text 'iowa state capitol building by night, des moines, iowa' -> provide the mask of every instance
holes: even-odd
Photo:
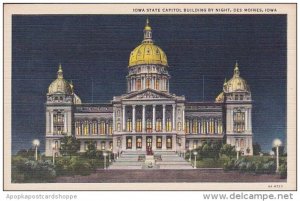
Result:
[[[59,156],[60,139],[66,136],[74,136],[81,141],[80,152],[85,152],[89,143],[93,142],[98,150],[109,150],[114,153],[125,152],[145,152],[150,149],[154,152],[184,152],[191,148],[195,148],[205,141],[222,141],[240,148],[242,155],[253,155],[252,142],[252,102],[250,89],[245,80],[241,78],[238,63],[233,68],[233,77],[223,85],[223,90],[217,97],[215,101],[209,102],[188,102],[184,96],[177,96],[169,92],[169,82],[170,76],[168,72],[169,68],[166,53],[152,41],[152,30],[147,19],[144,31],[144,40],[129,55],[128,75],[126,76],[127,84],[127,93],[114,97],[110,104],[97,103],[89,104],[82,103],[80,98],[75,92],[72,83],[64,79],[61,64],[59,67],[56,80],[51,83],[48,89],[46,105],[46,156],[52,156],[53,152],[52,145],[55,144],[55,154]]]

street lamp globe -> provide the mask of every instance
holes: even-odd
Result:
[[[198,154],[197,151],[195,151],[192,153],[196,156]]]
[[[274,151],[271,151],[269,152],[270,156],[274,156],[275,152],[274,154]]]
[[[282,145],[282,143],[280,139],[277,138],[273,140],[273,147],[278,147]]]
[[[33,142],[32,142],[35,147],[39,146],[40,145],[40,141],[38,139],[34,139]]]
[[[55,143],[52,143],[51,145],[53,150],[54,149],[56,148]]]
[[[236,147],[236,151],[239,152],[241,150],[240,147]]]
[[[103,156],[107,157],[105,156],[109,155],[105,152],[104,151]]]

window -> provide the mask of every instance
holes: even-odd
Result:
[[[87,120],[85,120],[84,123],[84,129],[83,127],[84,131],[84,135],[88,135],[89,133],[88,134],[89,130],[89,125]]]
[[[159,90],[159,79],[157,79],[155,85],[155,89]]]
[[[178,122],[177,127],[177,128],[179,132],[182,128],[181,127],[181,122]]]
[[[106,129],[105,128],[106,124],[105,126],[105,121],[102,120],[100,123],[100,125],[99,129],[100,129],[99,133],[103,135],[104,133],[105,135],[105,131]]]
[[[58,141],[55,141],[55,150],[57,150],[59,148],[58,143]]]
[[[209,123],[209,134],[213,134],[214,132],[214,119],[212,118],[210,118]]]
[[[157,132],[161,132],[162,130],[162,121],[159,117],[157,120],[156,118],[156,130]]]
[[[117,140],[117,147],[121,147],[121,139],[119,137]]]
[[[130,132],[132,131],[132,120],[133,119],[129,118],[127,120],[127,131]]]
[[[132,137],[126,137],[126,149],[132,149]]]
[[[169,118],[167,118],[166,125],[166,131],[168,132],[172,131],[172,126],[171,119]]]
[[[147,79],[146,86],[148,88],[150,88],[151,81],[149,80],[151,79]]]
[[[190,120],[188,119],[186,119],[186,126],[185,131],[188,135],[190,132]]]
[[[201,124],[202,128],[202,132],[200,133],[204,134],[207,134],[206,119],[202,119],[202,123]]]
[[[141,89],[141,79],[138,79],[136,85],[136,89],[139,90]]]
[[[142,147],[142,137],[137,137],[136,140],[136,147],[137,149],[141,149]]]
[[[218,119],[218,134],[222,134],[223,133],[222,124],[222,119]]]
[[[162,137],[161,136],[157,136],[156,141],[156,147],[157,149],[161,149],[162,147]]]
[[[111,135],[112,135],[113,131],[113,122],[111,121],[109,121],[108,126],[108,134]]]
[[[117,131],[120,132],[121,128],[121,126],[119,122],[117,125]]]
[[[147,119],[146,124],[146,128],[147,132],[152,132],[152,120],[151,119]]]
[[[171,136],[167,136],[167,140],[166,145],[167,149],[171,149],[172,147],[172,137]]]
[[[141,119],[137,119],[136,126],[136,132],[141,132],[142,130],[142,120]]]
[[[94,134],[94,135],[98,133],[97,130],[97,121],[93,121],[92,130],[92,134]]]
[[[193,121],[192,125],[193,125],[192,129],[192,133],[195,134],[198,132],[198,122],[196,118],[194,118]]]
[[[78,121],[75,123],[76,131],[76,135],[81,135],[82,134],[81,131],[81,123],[82,122]]]
[[[233,115],[234,127],[234,132],[241,133],[245,131],[245,113],[240,111],[239,109],[236,113],[235,111]]]

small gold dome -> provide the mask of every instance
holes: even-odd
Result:
[[[221,92],[217,97],[215,100],[215,102],[220,103],[224,102],[224,92]]]
[[[61,65],[59,65],[59,69],[57,73],[57,79],[53,81],[50,85],[48,89],[48,94],[53,94],[58,93],[67,94],[71,95],[73,93],[72,88],[69,82],[64,79],[63,77],[63,73]]]
[[[228,82],[224,83],[224,92],[228,93],[235,92],[250,92],[250,88],[247,83],[244,79],[240,77],[240,72],[238,67],[238,63],[236,63],[235,66],[234,70],[234,74],[233,76]]]
[[[148,18],[144,29],[144,39],[141,44],[132,51],[130,55],[129,62],[129,66],[127,67],[130,67],[141,64],[158,64],[166,66],[168,66],[167,57],[163,50],[159,47],[155,45],[152,39],[152,30],[149,24]]]

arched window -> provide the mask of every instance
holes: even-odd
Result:
[[[245,144],[244,139],[240,139],[240,147],[243,148],[245,147]]]
[[[171,119],[169,118],[167,118],[166,123],[166,131],[168,132],[172,131],[172,126]]]
[[[172,147],[172,137],[168,136],[167,137],[166,148],[169,149],[173,148]]]
[[[147,119],[146,122],[146,128],[147,132],[152,132],[152,120],[151,119]]]
[[[76,131],[76,135],[81,135],[81,125],[80,121],[78,121],[75,123]]]
[[[141,149],[142,147],[142,137],[137,137],[136,142],[136,147],[137,149]]]
[[[132,120],[133,119],[129,118],[127,120],[127,131],[130,132],[132,131]]]
[[[234,132],[241,133],[245,131],[245,112],[241,112],[239,109],[236,113],[235,111],[233,115],[234,125]]]
[[[141,132],[142,130],[142,120],[141,119],[137,119],[136,124],[136,132]]]
[[[157,149],[161,149],[162,147],[162,137],[161,136],[157,136],[156,141],[156,147]]]
[[[190,120],[188,119],[186,119],[186,123],[185,126],[186,124],[185,129],[186,134],[189,134],[190,132]]]
[[[222,119],[218,119],[218,134],[222,134],[223,133],[222,124]]]
[[[105,125],[105,121],[102,120],[100,123],[100,134],[104,135],[105,133],[105,129],[106,131],[105,127],[106,123]]]
[[[127,149],[131,149],[132,147],[132,137],[127,137],[126,142],[126,147]]]
[[[161,132],[162,130],[162,119],[158,118],[157,120],[156,118],[156,130],[157,132]]]
[[[198,123],[197,118],[194,118],[193,120],[193,124],[191,125],[193,125],[192,129],[192,133],[195,134],[198,132]]]
[[[84,122],[84,135],[88,135],[89,130],[88,126],[89,128],[88,122],[86,119]]]
[[[98,132],[97,125],[97,121],[93,121],[92,130],[92,134],[94,134],[94,135],[98,133],[97,130]]]

